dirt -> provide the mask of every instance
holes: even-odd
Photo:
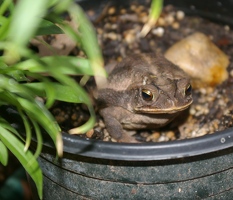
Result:
[[[140,37],[140,31],[148,18],[149,5],[142,5],[132,4],[128,7],[106,5],[101,14],[94,18],[93,23],[95,27],[106,65],[112,64],[120,61],[129,54],[136,53],[144,53],[155,52],[163,53],[174,43],[193,33],[198,31],[203,33],[210,37],[215,44],[224,52],[228,55],[231,61],[233,53],[233,34],[228,25],[217,24],[206,19],[201,18],[197,16],[186,16],[183,11],[178,10],[172,6],[165,6],[160,18],[156,24],[146,37]],[[159,130],[149,130],[137,131],[135,137],[139,140],[145,142],[157,142],[188,138],[201,136],[232,127],[233,121],[233,65],[231,62],[228,68],[229,78],[222,84],[214,88],[201,88],[193,91],[193,97],[194,101],[189,110],[181,116],[181,120],[175,120],[180,122],[175,125],[173,124]],[[82,124],[87,120],[89,116],[84,106],[68,104],[57,104],[52,111],[55,115],[64,131]],[[93,130],[90,130],[87,134],[79,136],[109,141],[114,141],[107,132],[103,121],[97,112],[97,122]],[[82,51],[76,48],[72,52],[73,55],[83,55]],[[94,11],[90,10],[86,12],[93,20]]]

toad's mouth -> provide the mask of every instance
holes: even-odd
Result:
[[[175,106],[167,108],[161,108],[151,107],[147,106],[137,107],[134,109],[136,113],[140,113],[157,114],[173,114],[186,109],[191,105],[193,101],[191,101],[186,104],[181,106]]]

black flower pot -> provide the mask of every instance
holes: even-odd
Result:
[[[56,161],[53,147],[50,142],[45,143],[44,151],[40,157],[39,162],[42,168],[44,176],[44,199],[62,200],[77,199],[167,199],[231,199],[233,195],[233,128],[223,131],[197,138],[177,141],[157,143],[135,144],[113,143],[84,139],[66,134],[64,134],[64,157]],[[168,0],[164,3],[171,3],[183,10],[188,14],[200,15],[215,21],[233,25],[233,1],[217,1],[207,0],[203,1],[191,0]],[[85,1],[83,6],[90,6],[93,1]]]

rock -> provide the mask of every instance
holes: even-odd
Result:
[[[229,64],[229,59],[226,54],[219,49],[207,36],[199,32],[197,32],[183,39],[176,43],[168,49],[165,53],[165,57],[169,60],[177,65],[181,68],[191,77],[192,81],[192,85],[194,88],[198,88],[202,87],[209,86],[213,87],[221,83],[228,78],[228,73],[226,69]]]

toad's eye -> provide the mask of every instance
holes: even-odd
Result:
[[[142,98],[146,101],[151,101],[153,98],[153,94],[150,90],[144,89],[142,91]]]
[[[188,87],[185,88],[185,94],[186,96],[191,95],[192,91],[192,86],[190,84],[186,86]]]

